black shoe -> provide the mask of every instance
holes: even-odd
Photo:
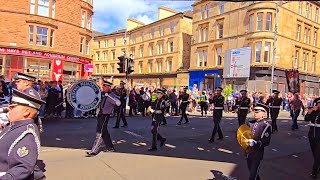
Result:
[[[213,137],[212,139],[211,137],[208,141],[211,143],[215,142],[214,141]]]
[[[164,138],[161,140],[160,147],[161,147],[165,144],[166,138]]]
[[[128,127],[128,125],[123,125],[120,127]]]
[[[86,157],[93,157],[97,155],[99,153],[91,152],[87,151],[86,154],[85,158]]]
[[[157,151],[157,148],[149,148],[148,151]]]
[[[220,137],[216,140],[222,140],[223,138],[224,137]]]
[[[120,126],[115,126],[112,128],[118,129],[119,127]]]
[[[315,173],[311,173],[310,177],[311,176],[314,180],[315,179],[317,178],[317,174]]]
[[[177,125],[181,125],[181,122],[178,122]]]
[[[113,148],[108,148],[110,149],[105,149],[104,152],[115,152],[115,149]]]

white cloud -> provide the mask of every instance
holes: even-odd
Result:
[[[184,11],[190,9],[192,9],[191,4],[194,2],[190,1],[168,1],[138,0],[94,0],[94,9],[95,13],[93,17],[93,29],[102,32],[109,33],[116,30],[125,28],[126,24],[126,20],[130,17],[138,20],[148,24],[157,20],[157,12],[159,6],[164,6],[180,11]]]
[[[135,17],[135,19],[142,22],[146,24],[149,24],[155,21],[155,20],[151,18],[146,15],[139,15]]]

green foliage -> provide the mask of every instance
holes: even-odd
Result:
[[[224,87],[224,94],[226,100],[231,94],[232,96],[233,90],[232,85],[230,84]]]

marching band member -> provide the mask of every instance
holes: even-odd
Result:
[[[0,135],[0,180],[19,179],[45,179],[44,174],[36,164],[40,150],[40,144],[39,133],[37,125],[34,123],[34,119],[38,114],[41,105],[45,103],[37,93],[35,89],[31,89],[26,92],[21,91],[13,89],[12,103],[8,107],[9,111],[8,113],[8,117],[10,124],[6,126]]]
[[[91,151],[87,152],[87,157],[95,156],[96,155],[100,152],[100,148],[102,148],[104,144],[105,145],[107,146],[107,151],[112,152],[116,151],[115,150],[109,133],[107,127],[110,116],[113,110],[115,105],[120,106],[121,102],[114,93],[111,92],[111,89],[112,83],[108,82],[109,81],[104,81],[103,88],[103,92],[104,90],[105,94],[100,103],[100,107],[97,109],[99,110],[97,119],[96,138],[92,147]]]
[[[268,100],[266,101],[266,105],[269,106],[270,110],[270,114],[272,121],[272,132],[278,131],[277,124],[276,122],[279,114],[281,103],[282,105],[282,98],[279,98],[279,93],[281,93],[277,90],[273,90],[274,96],[275,97],[270,96]]]
[[[185,124],[188,124],[189,122],[186,112],[188,104],[189,104],[189,94],[186,93],[186,90],[189,88],[184,88],[184,90],[183,90],[181,95],[179,95],[179,100],[181,100],[181,102],[180,106],[182,114],[181,117],[180,121],[176,124],[181,125],[181,123],[184,117],[186,121]]]
[[[155,104],[155,109],[153,109],[151,110],[154,115],[152,121],[152,130],[151,130],[153,138],[152,139],[152,147],[147,151],[156,151],[157,149],[157,140],[160,140],[160,146],[161,148],[164,144],[166,140],[166,138],[163,138],[159,133],[159,127],[164,118],[165,111],[169,104],[168,103],[164,101],[163,96],[165,93],[166,92],[162,89],[158,89],[157,92],[157,98]]]
[[[214,108],[213,112],[213,116],[214,126],[211,138],[207,141],[212,142],[216,141],[215,140],[215,134],[218,132],[219,137],[218,140],[222,140],[223,139],[223,135],[220,127],[220,123],[222,118],[222,114],[224,109],[224,96],[221,95],[221,93],[223,90],[223,88],[219,87],[217,87],[216,90],[216,95],[212,98],[214,99],[210,99],[210,104],[213,104]]]
[[[254,119],[256,120],[250,121],[248,123],[251,130],[253,134],[253,139],[249,139],[248,142],[249,146],[253,149],[247,155],[247,165],[250,173],[249,180],[260,180],[258,173],[259,168],[261,160],[263,159],[264,153],[264,148],[269,145],[271,138],[271,127],[267,121],[266,119],[267,117],[268,107],[264,104],[257,103],[254,108]]]
[[[124,112],[125,112],[126,108],[126,97],[127,95],[126,90],[124,86],[126,83],[124,81],[120,81],[120,90],[119,94],[121,103],[121,105],[119,109],[119,117],[117,117],[116,123],[115,127],[112,128],[119,128],[120,124],[120,121],[122,118],[123,126],[120,127],[127,127],[128,125],[127,121],[126,120]]]
[[[313,168],[312,166],[311,178],[312,176],[315,180],[317,177],[318,172],[319,174],[320,168],[320,98],[318,98],[314,101],[315,105],[313,108],[312,104],[308,106],[308,110],[306,115],[305,116],[305,121],[309,122],[310,129],[308,134],[310,146],[313,154],[314,159]]]
[[[241,90],[240,92],[242,96],[241,96],[240,100],[237,100],[235,106],[236,104],[236,111],[238,115],[238,119],[239,127],[244,124],[245,124],[245,122],[249,109],[251,105],[251,101],[247,96],[247,90]]]

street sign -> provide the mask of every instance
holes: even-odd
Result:
[[[252,47],[243,47],[245,48],[230,49],[225,51],[224,62],[223,78],[248,78],[250,75],[251,54],[252,49],[250,48]]]

